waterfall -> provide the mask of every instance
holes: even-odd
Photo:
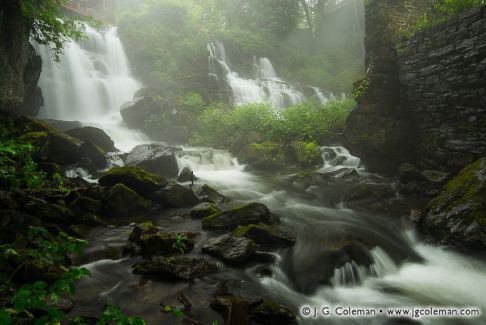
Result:
[[[323,105],[327,104],[329,101],[329,100],[322,92],[318,87],[309,87],[314,90],[315,94],[315,95],[319,101],[320,104]]]
[[[230,87],[233,97],[233,102],[236,106],[251,103],[268,103],[276,108],[280,108],[301,103],[305,100],[304,94],[288,83],[278,77],[270,60],[266,58],[255,59],[255,79],[247,79],[240,77],[238,73],[231,70],[230,63],[225,51],[223,44],[219,40],[208,44],[210,68],[210,75],[226,83]]]
[[[117,33],[117,29],[113,28],[100,32],[86,25],[85,30],[85,38],[79,41],[69,41],[59,63],[54,61],[51,56],[48,47],[35,44],[36,50],[41,56],[43,61],[43,67],[39,83],[43,93],[45,103],[38,117],[63,120],[76,120],[88,125],[100,127],[110,135],[119,149],[127,151],[138,144],[149,141],[143,134],[137,131],[128,129],[124,123],[119,112],[121,105],[133,99],[133,95],[141,86],[139,82],[132,77],[126,55]]]

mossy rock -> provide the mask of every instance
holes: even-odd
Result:
[[[207,202],[203,202],[196,206],[190,211],[190,215],[192,218],[201,219],[217,213],[222,212],[221,211],[215,204]]]
[[[240,207],[228,210],[206,217],[202,219],[202,229],[209,229],[232,230],[241,225],[256,224],[262,223],[265,224],[274,224],[278,222],[278,217],[272,214],[265,205],[258,203],[251,203]]]
[[[196,196],[193,191],[171,180],[164,188],[156,192],[153,197],[160,204],[166,207],[178,208],[191,207],[201,202]]]
[[[98,181],[101,186],[112,187],[119,183],[123,184],[132,189],[142,196],[146,196],[151,194],[164,187],[167,183],[166,179],[159,175],[148,172],[138,167],[132,166],[125,166],[121,167],[115,167],[110,169],[101,176]]]
[[[427,211],[422,215],[419,226],[428,233],[445,243],[459,247],[474,248],[480,248],[484,249],[486,246],[486,157],[483,158],[465,167],[456,177],[449,181],[440,195],[430,203]]]
[[[274,142],[268,141],[260,143],[253,143],[246,146],[240,153],[238,157],[241,161],[248,164],[251,168],[261,170],[269,170],[282,169],[285,165],[285,151],[283,145]]]
[[[147,221],[139,224],[134,225],[134,229],[132,231],[129,236],[129,240],[133,242],[140,242],[142,235],[145,235],[154,234],[158,233],[158,229],[151,221]]]
[[[115,147],[113,140],[101,129],[89,126],[83,127],[76,128],[66,131],[66,134],[83,141],[88,141],[102,150],[103,153],[112,152],[118,151]]]
[[[197,194],[200,199],[205,202],[224,204],[228,203],[232,200],[231,199],[223,195],[216,190],[210,186],[206,184],[204,184],[201,188],[197,190]]]
[[[255,303],[250,306],[250,319],[258,323],[263,324],[295,324],[296,317],[294,313],[286,306],[275,302],[269,299],[265,299],[256,303]]]
[[[133,266],[133,272],[136,274],[148,275],[156,277],[161,280],[169,281],[180,280],[189,280],[216,272],[218,269],[216,265],[202,258],[181,256],[176,256],[167,258],[163,257],[158,257],[153,259],[138,263]]]
[[[22,207],[20,208],[23,212],[39,217],[42,221],[46,222],[63,223],[69,223],[73,222],[74,213],[67,207],[64,204],[50,203],[44,200],[33,197],[27,197],[22,200]]]
[[[416,182],[428,182],[428,178],[424,176],[421,171],[419,171],[416,167],[409,163],[405,163],[401,165],[400,165],[399,169],[398,169],[400,181],[404,184],[406,184],[413,181]]]
[[[295,242],[295,237],[288,234],[273,226],[262,224],[254,225],[256,224],[250,224],[252,225],[240,226],[234,231],[235,236],[240,237],[245,237],[250,239],[260,246],[266,248],[270,248],[285,247],[292,246]]]
[[[140,240],[140,244],[143,256],[158,255],[177,254],[186,253],[190,251],[194,248],[194,241],[192,238],[194,235],[190,233],[178,233],[174,232],[164,233],[158,233],[153,234],[145,234],[141,235]]]
[[[229,234],[226,234],[218,237],[209,239],[202,247],[202,251],[212,256],[219,258],[228,263],[238,265],[246,262],[254,256],[255,252],[255,243],[248,238],[236,237]]]
[[[302,167],[310,167],[320,165],[322,166],[323,162],[322,154],[321,149],[315,142],[295,141],[289,145],[287,149],[287,153],[286,157],[289,162],[296,163]]]
[[[155,207],[154,203],[143,198],[134,191],[123,184],[119,183],[114,186],[107,192],[104,209],[105,215],[113,217],[127,217],[148,212],[154,209]]]

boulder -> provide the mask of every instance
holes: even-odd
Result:
[[[192,218],[201,219],[206,217],[220,212],[221,211],[215,204],[207,202],[203,202],[194,207],[190,212],[190,215]]]
[[[151,221],[147,221],[142,223],[133,225],[133,229],[129,236],[129,240],[132,242],[140,242],[142,235],[151,235],[156,234],[158,233],[158,229]]]
[[[140,245],[144,256],[156,255],[179,254],[186,253],[190,251],[194,248],[194,241],[192,238],[195,234],[187,233],[177,233],[173,232],[167,233],[158,233],[153,234],[150,233],[141,235],[140,240]],[[150,227],[146,230],[150,231]]]
[[[146,171],[140,168],[132,166],[125,166],[121,167],[115,167],[102,174],[98,181],[101,186],[111,187],[119,183],[120,183],[132,189],[142,196],[146,196],[151,194],[164,187],[167,183],[164,177]]]
[[[355,183],[361,180],[361,177],[357,171],[353,168],[342,168],[327,172],[302,172],[292,176],[288,179],[293,185],[299,188],[307,188],[310,186],[316,186],[326,184],[350,184]]]
[[[118,183],[107,192],[104,209],[106,215],[114,217],[127,217],[148,212],[155,208],[155,206],[152,202],[145,199],[139,195],[134,191],[123,184]]]
[[[256,224],[262,223],[265,224],[274,224],[278,222],[279,218],[271,213],[265,205],[258,203],[251,203],[240,207],[228,210],[206,217],[202,219],[202,229],[209,229],[232,230],[241,225]]]
[[[210,202],[214,203],[225,204],[231,201],[232,200],[228,198],[221,194],[210,186],[206,184],[204,184],[201,188],[197,190],[197,194],[200,199],[205,202]]]
[[[486,245],[486,157],[484,157],[465,167],[456,177],[449,181],[439,196],[430,203],[427,209],[420,218],[419,225],[419,229],[430,235],[445,244],[451,245],[459,248],[484,249]]]
[[[154,276],[161,280],[172,281],[175,279],[182,280],[189,280],[216,272],[218,269],[216,265],[202,258],[181,256],[176,256],[167,258],[163,257],[159,257],[135,264],[132,271],[136,274],[140,274]]]
[[[280,324],[284,325],[289,324],[295,324],[296,317],[294,313],[286,306],[275,302],[269,299],[265,299],[255,303],[250,306],[250,319],[260,324]]]
[[[105,152],[100,148],[88,141],[82,143],[80,147],[80,151],[82,156],[81,165],[84,166],[93,172],[97,171],[99,169],[104,169],[107,165],[107,160],[105,156]]]
[[[274,226],[271,226],[262,224],[254,225],[256,224],[252,224],[245,226],[240,226],[234,231],[235,236],[249,238],[254,242],[261,247],[265,248],[269,248],[286,247],[294,245],[295,241],[295,237],[292,236],[279,229]]]
[[[249,303],[245,300],[241,298],[230,295],[226,295],[224,296],[217,296],[211,301],[210,306],[212,309],[221,314],[224,320],[226,325],[243,325],[248,323],[248,314]]]
[[[149,145],[141,145],[137,146],[126,156],[126,165],[137,166],[150,172],[170,178],[177,177],[179,169],[178,168],[177,161],[172,148],[168,147],[163,144],[158,144],[154,143]]]
[[[102,149],[103,153],[119,151],[114,147],[114,141],[101,129],[94,127],[88,126],[86,127],[79,127],[71,129],[65,132],[67,134],[74,138],[84,141],[90,142],[94,145],[101,149]]]
[[[193,191],[171,180],[164,188],[154,193],[153,198],[160,204],[167,207],[178,208],[191,207],[199,203],[200,201],[195,195]]]
[[[197,180],[197,179],[194,175],[192,170],[190,168],[186,167],[184,167],[177,177],[177,180],[180,182],[189,182]]]
[[[428,182],[428,178],[422,174],[419,170],[415,168],[412,164],[408,163],[403,163],[399,168],[399,179],[401,183],[406,184],[407,184],[413,181],[414,182]]]
[[[315,142],[294,141],[287,147],[286,154],[286,160],[290,162],[294,163],[302,167],[323,166],[323,161],[321,149]]]
[[[218,237],[209,239],[202,247],[202,251],[212,256],[217,257],[230,264],[241,264],[246,262],[255,254],[255,244],[247,238],[237,237],[227,234]]]
[[[21,199],[21,205],[20,210],[28,214],[33,215],[39,218],[44,222],[63,223],[73,223],[74,219],[73,220],[74,215],[72,211],[67,207],[65,206],[64,202],[60,200],[58,203],[50,203],[43,199],[38,198],[33,196],[26,196]]]
[[[100,224],[99,216],[103,214],[103,203],[102,201],[83,196],[81,196],[71,202],[69,207],[77,217],[76,220],[82,220],[81,224],[92,224],[96,225]]]
[[[262,170],[271,170],[280,169],[285,167],[285,152],[284,147],[280,144],[274,142],[267,141],[260,143],[253,143],[246,146],[240,152],[237,157],[240,161],[246,164],[253,169]]]

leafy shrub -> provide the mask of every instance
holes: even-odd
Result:
[[[263,140],[281,143],[285,143],[298,140],[322,142],[331,133],[341,132],[344,126],[347,115],[356,103],[350,99],[333,101],[324,106],[309,102],[289,107],[281,111],[276,110],[267,104],[250,104],[237,107],[232,109],[223,105],[209,107],[200,117],[197,129],[191,141],[195,144],[229,147],[237,137],[257,133]]]

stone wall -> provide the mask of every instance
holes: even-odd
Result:
[[[484,8],[479,8],[419,33],[410,39],[407,44],[401,44],[397,47],[400,31],[414,24],[432,5],[433,1],[397,0],[370,0],[366,8],[366,71],[365,79],[367,87],[358,101],[358,107],[350,114],[342,142],[355,154],[361,157],[371,170],[394,173],[400,164],[406,162],[417,163],[422,169],[439,169],[455,172],[485,153],[486,136],[484,130],[486,123],[484,101],[485,68],[486,38]]]
[[[366,66],[366,74],[363,80],[367,85],[363,96],[357,99],[358,107],[350,114],[343,137],[343,144],[350,149],[352,153],[362,158],[371,170],[385,172],[395,172],[397,165],[411,155],[413,145],[408,137],[410,133],[410,122],[408,113],[403,110],[399,100],[400,89],[395,45],[400,35],[400,30],[405,29],[416,22],[431,5],[432,0],[368,0],[365,9],[366,28],[365,32]]]
[[[32,115],[37,115],[39,109],[42,104],[42,95],[40,89],[37,85],[40,76],[42,65],[40,57],[36,55],[35,50],[29,42],[29,29],[22,17],[18,2],[14,1],[8,2],[0,4],[0,111],[9,111],[15,113],[26,113]]]
[[[402,103],[413,118],[413,130],[415,138],[415,156],[420,167],[456,171],[486,154],[486,6],[482,6],[434,27],[418,33],[403,46],[404,50],[398,53],[399,78]]]

